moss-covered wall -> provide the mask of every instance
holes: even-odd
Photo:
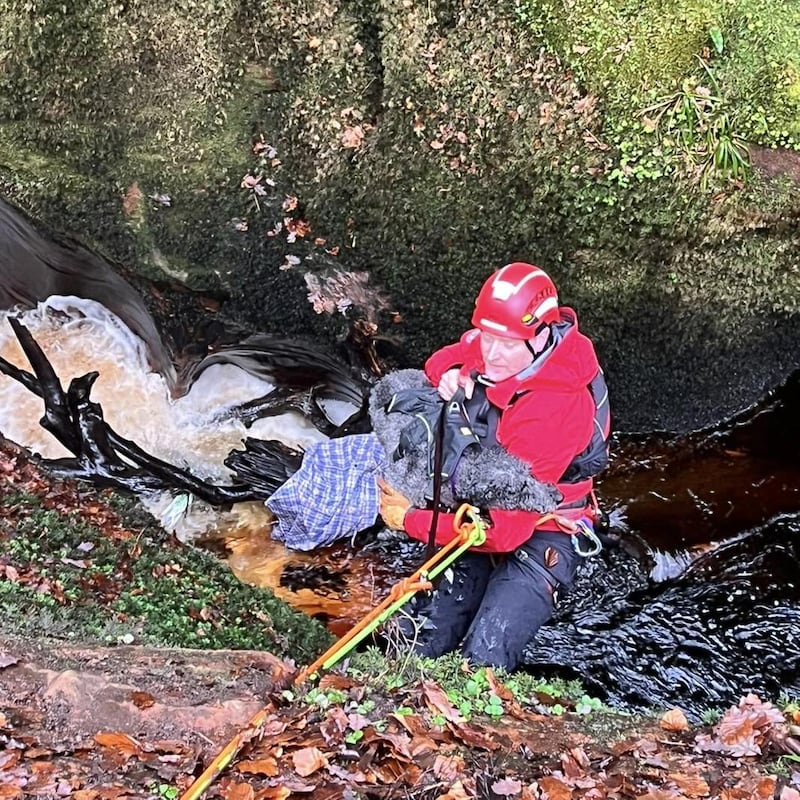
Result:
[[[305,272],[366,271],[392,298],[380,319],[385,333],[401,337],[406,360],[413,364],[467,326],[474,292],[491,269],[515,258],[537,261],[550,271],[596,341],[612,386],[617,423],[621,428],[696,428],[748,404],[794,369],[799,325],[800,200],[797,183],[750,176],[747,185],[706,168],[722,138],[794,144],[787,120],[795,98],[791,41],[800,24],[785,7],[763,16],[722,0],[572,3],[579,27],[547,0],[516,6],[484,0],[335,0],[250,4],[242,0],[157,3],[153,0],[12,3],[0,0],[0,188],[39,217],[90,241],[113,257],[155,275],[165,271],[195,285],[228,291],[224,312],[253,328],[336,336],[345,318],[315,313],[306,299]],[[665,96],[688,97],[703,114],[694,121],[671,111],[656,122],[642,109]],[[742,97],[757,84],[771,127],[759,133],[736,112],[747,107]],[[758,53],[759,36],[771,43],[772,61]],[[721,99],[705,100],[711,75]]]

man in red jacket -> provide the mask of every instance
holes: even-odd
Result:
[[[472,319],[473,327],[459,341],[434,353],[424,365],[428,378],[447,402],[461,388],[467,399],[482,391],[496,415],[487,446],[500,446],[530,466],[532,476],[542,482],[555,484],[563,496],[557,515],[589,525],[593,519],[592,476],[605,463],[608,428],[608,408],[605,384],[591,341],[579,331],[575,312],[558,304],[556,288],[547,274],[535,265],[516,262],[503,267],[486,281],[478,295]],[[416,646],[420,654],[434,657],[459,648],[472,663],[499,666],[511,671],[518,666],[524,649],[537,630],[552,615],[556,590],[572,582],[580,556],[577,538],[534,511],[490,508],[486,543],[463,556],[449,579],[442,580],[421,612]],[[411,537],[427,542],[432,522],[433,510],[412,507],[404,496],[384,483],[381,487],[381,515],[388,526],[406,531]],[[453,514],[439,513],[435,536],[438,545],[453,537]]]

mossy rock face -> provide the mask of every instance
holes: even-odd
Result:
[[[65,13],[40,2],[32,16],[7,9],[0,22],[0,41],[6,42],[2,83],[8,103],[0,130],[0,186],[36,214],[147,274],[177,276],[193,286],[228,293],[223,312],[250,328],[331,338],[340,334],[346,320],[340,313],[314,314],[304,276],[364,271],[391,296],[379,308],[399,313],[381,318],[387,333],[402,338],[404,363],[417,365],[431,349],[453,339],[468,325],[474,293],[490,270],[514,259],[533,260],[548,269],[596,342],[612,388],[617,425],[623,429],[698,428],[747,405],[788,375],[798,339],[798,237],[790,222],[800,208],[797,185],[752,182],[745,190],[702,191],[625,105],[635,81],[653,96],[673,89],[709,47],[709,26],[721,29],[726,45],[712,62],[720,80],[733,87],[736,55],[755,35],[724,0],[685,0],[666,10],[663,3],[573,4],[584,11],[578,29],[558,28],[544,1],[522,10],[485,1],[415,3],[404,0],[297,2],[290,7],[201,0],[170,10],[145,1],[118,6],[87,0]],[[634,19],[634,32],[663,31],[652,51],[633,36],[621,59],[609,51],[619,15]],[[68,55],[61,66],[50,65],[41,58],[45,41]],[[774,35],[785,44],[794,34],[780,26]],[[670,45],[673,30],[692,33]],[[33,84],[47,104],[33,103]]]
[[[617,118],[637,118],[652,101],[679,92],[687,80],[697,75],[701,81],[709,78],[700,67],[701,58],[712,68],[719,90],[734,111],[738,133],[747,140],[769,146],[783,145],[800,149],[800,6],[780,0],[676,0],[667,4],[657,0],[576,0],[566,5],[555,0],[523,0],[518,11],[526,24],[539,33],[576,73],[589,90],[602,96]]]

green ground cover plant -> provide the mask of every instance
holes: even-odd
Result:
[[[504,700],[515,702],[526,708],[557,716],[569,711],[579,715],[586,715],[599,710],[609,711],[599,699],[588,695],[578,680],[549,679],[545,680],[523,671],[509,675],[501,670],[495,671],[489,668],[469,666],[458,653],[451,653],[436,659],[418,657],[407,651],[402,653],[393,644],[387,655],[375,647],[369,647],[353,656],[344,673],[373,688],[381,695],[394,692],[402,700],[402,690],[428,680],[441,687],[448,700],[463,718],[468,720],[475,716],[501,717],[508,711],[504,709]],[[315,698],[326,692],[311,688],[308,697]],[[402,714],[402,703],[394,710]]]
[[[321,624],[289,608],[268,591],[241,584],[218,558],[201,550],[176,543],[139,512],[137,534],[122,541],[81,520],[76,513],[44,508],[36,494],[9,493],[0,500],[1,508],[14,514],[0,519],[0,596],[5,610],[4,625],[12,627],[12,632],[110,644],[142,644],[174,647],[256,649],[282,655],[291,651],[300,661],[313,658],[331,639]],[[122,500],[117,502],[130,509],[130,502]]]

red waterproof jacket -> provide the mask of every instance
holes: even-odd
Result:
[[[593,487],[591,477],[576,483],[558,483],[572,460],[588,446],[593,432],[595,404],[588,385],[598,373],[599,364],[591,341],[579,331],[575,311],[561,307],[560,341],[546,356],[539,369],[525,378],[513,377],[487,388],[486,394],[490,402],[501,410],[496,439],[507,451],[530,465],[532,475],[539,481],[556,484],[563,496],[562,505],[569,505],[587,496]],[[492,524],[487,529],[487,540],[480,550],[499,553],[513,551],[530,537],[542,515],[535,512],[517,510],[489,509]],[[459,366],[466,375],[473,370],[483,373],[478,330],[474,329],[465,333],[457,343],[445,347],[434,353],[425,364],[425,372],[435,387],[446,370]],[[433,511],[413,508],[405,514],[404,529],[413,538],[427,543]],[[453,538],[453,514],[440,513],[437,525],[436,541],[440,546]],[[558,530],[556,524],[544,522],[541,530]]]

